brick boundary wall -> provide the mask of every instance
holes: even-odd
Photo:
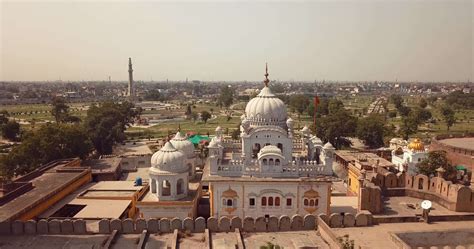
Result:
[[[442,150],[447,152],[447,157],[453,165],[463,165],[467,167],[471,173],[474,169],[474,148],[470,149],[453,146],[444,143],[441,141],[445,139],[458,138],[467,138],[474,137],[474,133],[463,135],[441,135],[435,136],[432,140],[430,145],[429,150],[432,151]]]

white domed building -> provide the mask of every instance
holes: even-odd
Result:
[[[170,140],[170,143],[178,150],[182,152],[185,156],[185,163],[186,165],[189,169],[189,176],[192,178],[196,177],[195,176],[196,159],[196,155],[194,151],[195,149],[193,143],[189,141],[187,136],[183,134],[179,129],[178,131],[174,137]]]
[[[265,75],[264,87],[257,96],[249,101],[241,118],[241,139],[239,147],[235,141],[225,140],[216,128],[216,135],[209,144],[209,157],[203,173],[203,181],[209,184],[211,207],[211,216],[219,217],[224,216],[255,217],[276,215],[312,214],[329,213],[330,188],[333,180],[332,163],[334,148],[331,144],[324,145],[320,139],[310,134],[310,130],[307,126],[301,130],[301,138],[295,139],[293,130],[294,121],[288,117],[286,105],[274,94],[268,86],[268,71]],[[311,197],[313,202],[306,201]],[[228,196],[232,192],[232,199]]]
[[[167,141],[161,149],[153,154],[151,158],[151,166],[149,170],[149,182],[150,186],[149,191],[143,198],[137,202],[137,206],[140,216],[146,218],[172,218],[177,217],[183,219],[187,217],[196,217],[196,210],[200,187],[200,183],[190,183],[190,178],[189,176],[190,168],[187,162],[188,156],[180,150],[175,147],[171,141]],[[179,143],[178,139],[175,143],[181,145],[180,149],[185,150],[189,150],[184,143]]]

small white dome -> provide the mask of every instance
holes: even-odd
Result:
[[[271,91],[269,87],[265,86],[258,95],[254,98],[250,100],[246,106],[245,113],[247,118],[252,122],[261,122],[271,124],[285,124],[287,117],[287,109],[283,101],[276,96]]]
[[[215,137],[213,138],[212,138],[208,146],[208,149],[209,147],[214,148],[218,147],[218,143]]]
[[[288,123],[292,123],[295,121],[290,117],[289,117],[286,122]]]
[[[176,149],[170,142],[166,142],[166,144],[158,151],[153,154],[151,158],[151,166],[152,170],[156,169],[159,171],[164,171],[176,173],[180,173],[185,171],[188,169],[185,163],[185,155],[181,152]]]
[[[392,138],[390,141],[390,143],[397,143],[399,140],[396,138]]]
[[[183,153],[189,158],[194,156],[194,146],[191,141],[187,140],[187,136],[182,134],[179,130],[174,137],[174,138],[170,140],[170,141],[174,148],[182,152]]]
[[[323,147],[323,149],[335,149],[333,145],[331,143],[327,142]]]
[[[304,133],[308,133],[310,131],[308,127],[305,125],[302,129],[301,131]]]
[[[219,126],[217,126],[215,130],[217,132],[221,132],[222,130],[223,129]]]
[[[277,156],[283,158],[281,150],[277,147],[273,145],[266,145],[268,146],[264,146],[259,152],[257,157],[260,158],[264,156],[272,155],[273,156]]]

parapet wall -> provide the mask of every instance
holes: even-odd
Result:
[[[317,216],[309,214],[304,216],[296,215],[291,217],[285,216],[278,217],[272,216],[268,218],[262,217],[255,218],[247,217],[243,219],[236,217],[231,218],[225,217],[218,218],[212,217],[207,219],[200,217],[194,219],[190,218],[186,218],[182,220],[178,218],[170,219],[166,218],[158,219],[138,219],[134,220],[129,218],[124,220],[116,219],[103,219],[98,222],[98,231],[89,231],[85,221],[81,219],[75,220],[66,219],[62,220],[53,219],[48,221],[44,219],[38,221],[32,220],[25,221],[3,222],[0,223],[0,234],[6,235],[37,234],[108,234],[115,230],[121,233],[129,234],[136,233],[142,233],[143,230],[147,230],[151,233],[171,233],[176,229],[178,230],[196,232],[203,232],[207,229],[212,232],[228,232],[233,231],[237,228],[246,232],[266,232],[289,231],[316,230],[318,226],[317,221]],[[356,215],[350,214],[343,215],[336,213],[329,216],[323,214],[319,217],[326,222],[329,227],[341,227],[366,226],[371,224],[372,216],[369,212],[363,212]]]
[[[382,196],[408,196],[417,198],[430,200],[452,211],[465,212],[474,212],[474,190],[467,186],[456,184],[439,177],[435,177],[429,178],[428,176],[420,174],[414,176],[403,173],[394,174],[394,173],[385,171],[377,172],[371,179],[364,181],[364,186],[360,192],[360,202],[359,206],[360,210],[368,210],[374,213],[379,213],[383,211],[382,202],[381,200]]]

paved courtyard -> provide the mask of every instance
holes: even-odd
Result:
[[[427,224],[422,222],[416,223],[385,223],[368,227],[335,228],[332,229],[338,237],[346,234],[355,241],[355,248],[360,248],[364,249],[373,248],[384,248],[388,249],[393,248],[399,248],[392,240],[390,233],[403,232],[413,233],[425,231],[444,231],[448,232],[461,229],[474,229],[474,221],[458,221],[456,222],[440,222]],[[456,241],[452,239],[451,243],[456,245]]]
[[[409,216],[422,215],[422,210],[420,205],[423,200],[417,198],[409,197],[403,196],[405,197],[390,197],[384,199],[384,215],[394,215]],[[432,208],[430,212],[431,215],[449,215],[460,214],[459,212],[451,211],[432,201]],[[467,213],[460,213],[465,214]]]

